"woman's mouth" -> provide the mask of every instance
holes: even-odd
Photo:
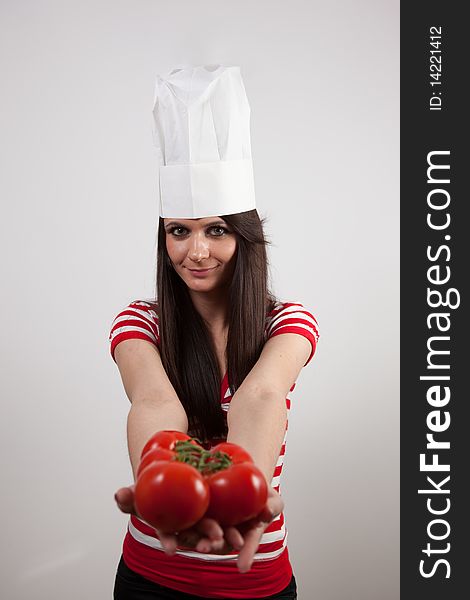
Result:
[[[217,267],[211,267],[213,268],[203,269],[189,269],[189,270],[194,276],[198,277],[203,276],[215,269]]]

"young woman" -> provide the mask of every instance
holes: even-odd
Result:
[[[167,535],[152,528],[136,514],[133,499],[133,485],[118,490],[115,497],[120,510],[131,515],[115,580],[114,597],[118,599],[142,599],[250,598],[297,599],[295,579],[289,557],[282,499],[279,493],[291,398],[299,372],[312,359],[318,338],[317,322],[310,311],[298,302],[279,302],[268,290],[268,266],[263,225],[255,209],[221,216],[190,219],[159,218],[156,300],[134,301],[116,316],[110,332],[111,353],[118,366],[126,393],[131,403],[127,428],[130,459],[135,477],[143,446],[154,432],[165,429],[182,431],[198,438],[209,448],[224,440],[238,444],[247,450],[268,481],[269,496],[265,507],[258,517],[242,527],[223,527],[213,519],[205,518],[190,529],[177,535]]]

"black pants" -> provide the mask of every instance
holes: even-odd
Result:
[[[185,593],[160,585],[145,578],[131,570],[125,563],[122,556],[121,556],[116,575],[114,590],[114,600],[208,600],[203,597]],[[297,600],[297,590],[295,578],[293,574],[291,581],[285,589],[278,593],[258,600]]]

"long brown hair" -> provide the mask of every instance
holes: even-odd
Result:
[[[163,366],[188,416],[189,434],[197,437],[203,442],[226,437],[227,431],[226,419],[220,405],[220,374],[215,348],[204,321],[193,305],[186,285],[172,267],[166,248],[166,235],[163,218],[159,218],[157,261],[156,301],[154,307],[159,317],[160,349]],[[266,247],[270,243],[265,237],[263,225],[267,218],[260,220],[258,212],[254,210],[230,215],[220,215],[237,235],[236,263],[229,291],[229,321],[227,347],[228,379],[232,394],[237,390],[258,359],[265,342],[265,321],[267,312],[271,311],[276,300],[268,286],[268,263]]]

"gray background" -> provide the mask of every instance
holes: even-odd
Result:
[[[1,2],[1,203],[2,360],[1,447],[2,475],[1,596],[8,599],[73,600],[109,598],[128,518],[115,508],[113,491],[132,482],[125,435],[129,403],[109,351],[108,335],[113,317],[131,300],[153,296],[157,234],[156,165],[151,133],[154,78],[180,64],[222,63],[240,65],[252,111],[251,132],[259,215],[269,217],[266,229],[273,245],[269,252],[274,291],[284,300],[300,300],[318,316],[322,335],[316,357],[299,377],[289,427],[288,450],[282,488],[289,532],[289,548],[302,600],[386,600],[398,598],[399,568],[399,20],[399,0],[267,1],[18,1]]]

